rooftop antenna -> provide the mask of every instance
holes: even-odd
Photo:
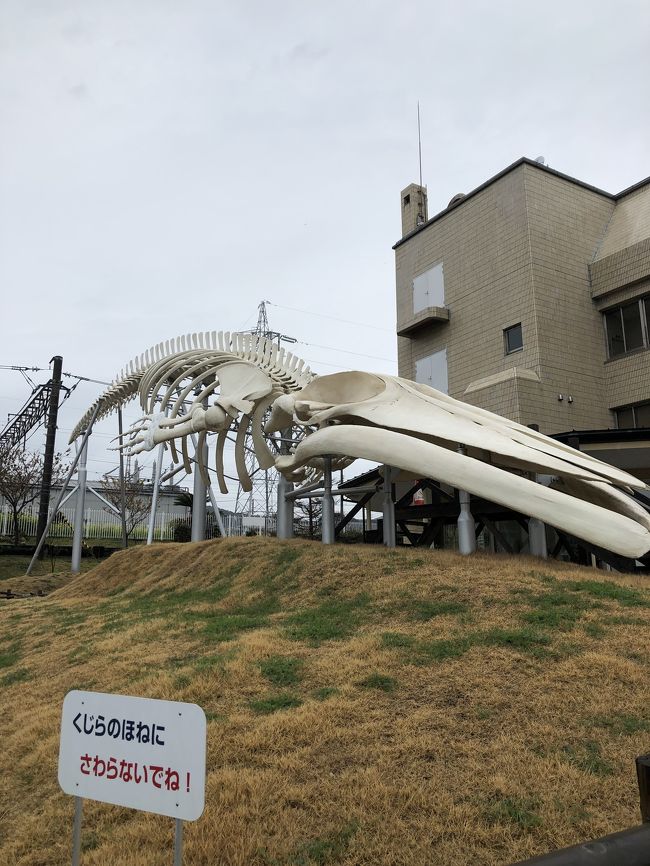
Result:
[[[419,163],[419,184],[422,188],[422,164],[421,141],[421,133],[420,110],[420,104],[418,99],[417,104],[417,109],[418,131],[418,141]]]
[[[418,136],[419,173],[419,202],[418,200],[419,210],[416,217],[416,226],[423,226],[427,217],[425,199],[425,194],[423,190],[422,171],[421,133],[420,108],[420,104],[418,99],[417,104]]]

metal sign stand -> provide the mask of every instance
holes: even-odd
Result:
[[[83,806],[83,799],[80,797],[75,797],[75,808],[73,828],[73,839],[72,862],[72,866],[79,866],[80,861],[81,839],[82,810]]]
[[[83,799],[80,797],[75,797],[75,807],[73,829],[72,862],[72,866],[80,866],[81,834]],[[176,818],[175,823],[174,856],[174,866],[182,866],[183,840],[183,820]]]
[[[183,831],[183,820],[177,818],[175,821],[175,833],[174,856],[174,866],[182,866]]]

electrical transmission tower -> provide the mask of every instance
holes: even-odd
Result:
[[[275,469],[263,470],[257,464],[251,438],[249,433],[245,440],[246,468],[252,480],[252,489],[248,492],[243,490],[240,483],[238,487],[235,508],[235,512],[253,516],[259,516],[267,518],[275,514],[278,475]],[[256,327],[246,332],[277,342],[279,347],[282,343],[296,343],[297,339],[270,329],[266,307],[267,301],[263,300],[258,306],[258,319]]]

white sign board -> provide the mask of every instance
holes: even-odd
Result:
[[[58,773],[59,784],[66,794],[129,807],[185,820],[197,820],[204,810],[206,735],[206,719],[203,710],[194,704],[74,690],[67,694],[63,704]]]

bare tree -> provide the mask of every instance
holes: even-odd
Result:
[[[299,499],[295,501],[295,507],[296,517],[301,524],[306,518],[308,521],[308,537],[313,539],[315,534],[319,534],[321,530],[322,514],[322,499],[313,497],[309,497],[305,500]],[[305,534],[303,529],[300,534]]]
[[[19,526],[19,518],[25,508],[40,496],[40,487],[43,471],[43,457],[39,454],[22,449],[18,446],[0,450],[0,494],[10,506],[13,517],[13,543],[17,546],[20,542],[21,534]],[[63,481],[66,467],[60,454],[55,454],[53,462],[51,485],[55,486]]]
[[[151,507],[151,496],[144,496],[145,482],[140,479],[138,469],[132,472],[127,472],[124,477],[124,515],[126,527],[127,543],[136,528],[148,518]],[[102,481],[102,495],[114,506],[118,513],[122,515],[123,504],[122,489],[119,477],[109,474],[104,474]]]

